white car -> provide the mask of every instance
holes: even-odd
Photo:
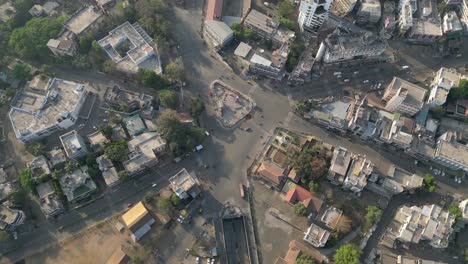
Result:
[[[200,262],[200,257],[196,257],[196,264],[199,264]]]
[[[344,82],[346,83],[350,81],[349,79],[345,79]]]
[[[403,67],[402,65],[402,69],[409,69],[409,66],[408,65],[404,65]]]
[[[364,80],[363,83],[369,83],[369,80]]]
[[[157,183],[153,183],[151,186],[154,188],[157,187]]]
[[[377,87],[377,89],[381,89],[380,88],[382,84],[380,82]]]
[[[205,130],[205,134],[208,136],[210,136],[210,133],[209,132]]]

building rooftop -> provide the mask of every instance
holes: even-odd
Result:
[[[437,148],[436,149],[436,157],[441,156],[446,158],[460,163],[464,165],[464,166],[468,166],[468,146],[455,142],[450,142],[443,140],[441,141],[440,141]]]
[[[462,78],[462,74],[458,73],[456,69],[450,68],[441,67],[437,72],[432,84],[434,86],[440,87],[446,90],[450,90],[451,88],[458,87],[459,83]]]
[[[297,258],[301,255],[305,255],[310,256],[314,259],[319,263],[326,263],[328,262],[328,258],[324,255],[323,255],[316,249],[306,245],[298,241],[294,240],[292,240],[289,244],[289,248],[287,253],[285,257],[283,258],[278,258],[275,262],[275,264],[296,264]]]
[[[415,107],[419,108],[423,107],[426,91],[427,90],[417,85],[413,84],[398,77],[394,77],[392,81],[386,89],[390,89],[394,91],[398,91],[399,89],[406,90],[407,92],[406,99],[405,97],[404,103],[415,106]]]
[[[111,160],[105,157],[107,156],[104,155],[102,155],[96,158],[96,162],[98,165],[99,170],[104,171],[105,171],[113,167],[115,167],[114,166]]]
[[[272,163],[263,162],[258,168],[257,170],[257,174],[263,178],[264,178],[275,184],[276,186],[280,185],[283,179],[284,175],[284,169],[283,169],[276,165]]]
[[[50,174],[51,172],[47,159],[42,155],[35,157],[33,160],[27,163],[27,167],[31,170],[33,178],[38,177],[44,174]]]
[[[268,34],[274,34],[279,25],[278,23],[274,22],[271,18],[264,14],[257,11],[258,10],[252,9],[246,17],[243,24],[247,24],[259,29],[262,31],[266,32]]]
[[[350,52],[354,50],[360,50],[364,48],[369,49],[381,49],[382,53],[386,49],[387,43],[384,39],[379,36],[367,31],[355,31],[341,27],[337,27],[327,38],[325,42],[328,48],[327,52],[334,53],[340,53]]]
[[[6,22],[14,16],[16,12],[16,10],[14,6],[11,1],[5,1],[4,3],[0,5],[0,21],[2,22]]]
[[[54,167],[65,162],[66,162],[67,159],[65,154],[63,150],[59,148],[58,148],[48,152],[48,157],[50,161],[51,167]]]
[[[468,199],[466,199],[461,202],[460,202],[459,206],[462,212],[462,217],[464,221],[468,221]]]
[[[36,190],[38,194],[40,201],[40,205],[41,209],[46,216],[53,216],[64,211],[64,207],[56,193],[52,181],[48,181],[37,185]]]
[[[290,186],[288,191],[287,192],[283,197],[284,200],[290,203],[294,204],[298,202],[303,203],[305,207],[310,209],[311,210],[316,213],[320,210],[324,202],[324,201],[304,188],[294,183],[287,182],[292,186]]]
[[[231,28],[225,23],[221,21],[213,20],[209,20],[205,21],[205,26],[209,27],[220,39],[225,39],[233,35],[233,32]]]
[[[91,192],[97,189],[96,183],[92,180],[87,171],[87,167],[84,166],[80,168],[59,178],[59,182],[65,195],[70,202],[75,201],[81,198]]]
[[[208,20],[221,19],[223,4],[223,0],[208,0],[208,4],[206,14],[206,20]]]
[[[81,141],[81,136],[75,131],[77,130],[73,130],[59,137],[62,144],[68,157],[72,157],[74,153],[79,152],[83,150],[86,150],[86,146],[82,140]]]
[[[323,214],[321,218],[321,221],[325,223],[327,227],[331,228],[335,228],[337,224],[343,213],[342,210],[332,206],[329,206]]]
[[[98,130],[88,135],[88,140],[91,146],[92,147],[94,148],[98,147],[102,147],[110,141],[104,136],[104,134],[100,131]]]
[[[464,30],[459,19],[455,11],[448,11],[450,12],[446,12],[443,18],[443,22],[442,27],[443,25],[443,31],[445,34],[455,32]]]
[[[97,9],[93,6],[85,6],[79,10],[74,14],[64,23],[64,27],[75,34],[79,35],[98,20],[104,14]]]
[[[189,195],[194,198],[200,193],[200,191],[197,186],[198,186],[198,180],[194,172],[190,173],[184,168],[169,179],[171,189],[180,197],[183,199],[188,198]]]
[[[390,168],[386,178],[384,179],[383,186],[387,189],[394,193],[400,193],[406,190],[414,190],[422,187],[423,183],[423,177],[419,176],[415,174],[412,174],[394,165],[393,164]]]
[[[128,229],[131,229],[134,225],[138,224],[139,221],[149,214],[148,210],[145,207],[141,201],[136,204],[136,205],[129,209],[126,213],[122,215],[122,220],[125,225]]]
[[[117,170],[116,171],[115,167],[112,167],[102,172],[102,176],[105,182],[108,187],[112,186],[118,183],[120,179],[119,178]]]
[[[350,153],[347,149],[340,147],[336,147],[338,148],[335,148],[331,162],[331,165],[329,171],[333,174],[337,174],[342,176],[346,176],[352,157],[352,153]]]
[[[157,132],[146,132],[137,136],[133,139],[128,142],[128,147],[130,152],[134,152],[141,153],[148,157],[153,159],[157,159],[156,151],[161,148],[165,148],[166,142]]]
[[[24,213],[22,211],[9,208],[6,206],[2,204],[0,204],[0,230],[4,230],[5,229],[10,225],[15,226],[19,225],[23,223],[25,219]]]
[[[10,110],[9,115],[16,137],[19,138],[24,135],[28,135],[55,125],[65,118],[77,108],[81,98],[87,93],[85,88],[82,84],[55,78],[49,84],[45,94],[31,89],[26,89],[17,95],[17,100]]]
[[[131,24],[127,21],[114,29],[104,38],[98,41],[98,43],[112,60],[116,63],[118,68],[132,72],[138,71],[138,68],[142,68],[155,71],[158,75],[162,72],[159,55],[156,48],[154,46],[153,40],[137,23]]]
[[[134,137],[140,134],[145,130],[146,130],[146,127],[143,121],[139,115],[132,115],[134,116],[127,117],[122,120],[128,132],[131,137]]]
[[[356,188],[360,192],[367,184],[367,178],[370,176],[374,169],[374,165],[371,161],[364,157],[359,155],[360,156],[354,156],[350,166],[344,183],[350,186],[351,189]]]
[[[331,233],[315,224],[312,223],[305,234],[303,240],[311,244],[312,246],[317,247],[324,247],[329,238]]]
[[[250,61],[251,63],[258,64],[262,65],[267,67],[272,66],[272,61],[269,60],[265,58],[264,57],[257,54],[255,54],[251,57]]]
[[[238,46],[234,52],[234,54],[243,58],[246,58],[251,50],[252,50],[252,47],[249,45],[243,42],[240,42]]]

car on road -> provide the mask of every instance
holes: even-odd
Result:
[[[205,134],[208,136],[210,136],[210,133],[209,132],[205,130]]]
[[[345,79],[344,82],[346,83],[350,81],[349,79]]]
[[[364,80],[363,83],[365,83],[365,84],[370,82],[368,81],[370,80]]]
[[[409,66],[408,65],[404,65],[403,67],[402,65],[402,69],[409,69]]]
[[[151,185],[152,187],[153,188],[157,187],[157,183],[154,183]]]
[[[196,257],[196,264],[200,264],[200,257]]]
[[[202,150],[203,150],[203,145],[200,145],[196,146],[193,150],[194,152],[198,152]]]

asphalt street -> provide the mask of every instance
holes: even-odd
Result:
[[[284,85],[273,86],[270,81],[262,81],[251,85],[234,74],[220,62],[214,58],[200,37],[203,0],[196,0],[187,5],[187,9],[175,8],[174,27],[175,37],[180,46],[179,51],[184,61],[188,78],[186,92],[198,95],[208,101],[208,86],[214,80],[220,78],[232,87],[252,97],[257,106],[252,118],[243,122],[242,126],[253,128],[250,133],[237,128],[225,129],[218,124],[211,109],[202,117],[202,124],[212,134],[205,144],[205,150],[192,156],[178,164],[154,170],[136,182],[121,186],[117,191],[104,194],[103,198],[81,209],[70,211],[55,224],[45,223],[32,232],[19,239],[16,244],[19,247],[6,256],[14,261],[56,242],[61,241],[95,222],[121,212],[126,209],[126,204],[141,199],[147,189],[155,182],[160,184],[159,188],[167,184],[167,179],[181,167],[196,171],[211,194],[206,198],[214,201],[206,201],[207,208],[205,208],[207,215],[218,216],[219,206],[227,202],[235,204],[247,212],[248,204],[240,196],[238,187],[240,183],[247,183],[246,170],[276,127],[283,126],[300,133],[314,135],[328,143],[348,148],[351,152],[365,154],[379,167],[383,168],[393,163],[410,171],[423,172],[423,168],[415,168],[413,162],[404,155],[398,155],[376,147],[371,147],[360,141],[349,140],[333,134],[298,117],[290,112],[295,98],[300,97],[301,92],[313,91],[310,96],[325,96],[330,94],[326,81],[318,81],[301,88],[290,88]],[[88,71],[72,71],[63,69],[57,71],[57,75],[72,80],[91,83],[98,87],[104,87],[113,81],[111,77]],[[462,186],[442,182],[438,184],[443,191],[468,195],[468,190]],[[90,128],[101,120],[94,119],[85,125]],[[388,72],[382,71],[382,80],[392,77]],[[373,73],[365,73],[362,77],[372,79]],[[339,82],[331,93],[339,92]],[[128,89],[138,89],[135,85],[127,84]],[[421,67],[421,71],[429,70]],[[203,165],[208,165],[205,170]]]

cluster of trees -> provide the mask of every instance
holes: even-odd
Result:
[[[362,252],[361,251],[355,244],[345,244],[336,250],[334,255],[333,258],[335,264],[360,264],[359,260]]]
[[[423,180],[423,186],[425,191],[430,192],[434,192],[436,188],[435,180],[434,176],[430,174],[426,174]]]
[[[105,156],[109,159],[113,161],[120,162],[122,162],[128,159],[128,148],[127,143],[125,140],[121,139],[121,140],[114,141],[107,145],[104,151]]]
[[[278,8],[277,12],[279,19],[280,24],[291,30],[294,30],[295,26],[295,22],[294,21],[290,19],[290,17],[293,13],[295,9],[293,4],[292,1],[288,0],[283,0],[278,4]]]
[[[303,203],[297,203],[294,207],[294,213],[298,216],[306,216],[307,214],[307,209],[304,205]]]
[[[456,204],[455,204],[451,206],[448,211],[449,211],[449,213],[455,216],[457,220],[462,218],[463,217],[463,213],[460,207]]]
[[[171,90],[163,90],[159,92],[159,97],[160,103],[163,107],[171,109],[177,109],[177,108],[179,104],[179,99],[178,95],[175,91]]]
[[[299,59],[305,48],[305,44],[301,41],[299,35],[295,40],[291,46],[290,52],[287,60],[285,65],[285,69],[289,72],[292,72],[298,63]]]
[[[251,39],[253,37],[253,33],[251,29],[245,28],[239,23],[234,23],[230,26],[233,31],[236,38],[243,41],[247,41]]]
[[[464,80],[460,80],[460,82],[457,88],[451,89],[448,96],[448,102],[453,102],[457,100],[458,99],[468,99],[468,80],[462,79]]]
[[[366,222],[364,226],[365,231],[366,230],[370,228],[372,226],[379,220],[382,215],[382,210],[375,206],[368,206],[366,209],[366,214],[365,216]]]
[[[63,16],[58,18],[51,18],[45,17],[33,18],[27,22],[24,26],[16,28],[11,33],[9,40],[9,47],[18,55],[25,58],[36,59],[40,60],[46,58],[50,53],[47,47],[47,43],[50,38],[55,38],[60,31],[66,18]]]
[[[159,127],[159,131],[166,140],[168,144],[170,150],[173,155],[177,157],[192,151],[195,146],[202,143],[206,136],[204,130],[200,128],[188,127],[183,124],[177,119],[176,112],[172,110],[167,110],[160,115],[157,121]]]
[[[317,179],[323,176],[326,172],[328,167],[327,156],[327,151],[319,142],[312,147],[305,148],[304,150],[297,154],[293,161],[293,166],[296,170],[302,177],[301,179],[302,183],[306,184],[312,179]]]
[[[302,254],[302,255],[299,256],[296,260],[296,264],[317,264],[317,261],[312,257],[311,256]]]
[[[39,142],[31,142],[25,144],[25,149],[26,151],[34,156],[36,156],[40,155],[45,152],[45,147],[43,143]]]
[[[297,102],[296,101],[295,108],[299,113],[306,113],[313,109],[315,109],[318,107],[317,103],[312,101],[306,100]]]

